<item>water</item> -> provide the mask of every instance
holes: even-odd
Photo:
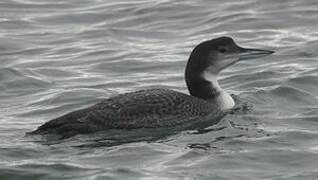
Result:
[[[111,1],[89,0],[1,0],[0,5],[0,180],[15,179],[81,179],[85,180],[116,179],[159,179],[167,180],[196,179],[253,180],[257,179],[292,180],[312,180],[318,178],[318,133],[317,128],[318,110],[318,65],[317,60],[318,39],[317,12],[318,4],[316,0],[297,1],[255,0],[240,1],[200,0],[131,0]],[[275,50],[276,54],[263,58],[241,62],[225,70],[219,77],[221,85],[229,92],[236,95],[242,101],[252,106],[250,111],[230,114],[223,118],[220,123],[202,132],[194,130],[184,131],[156,139],[142,139],[132,142],[106,145],[103,138],[97,139],[85,136],[78,136],[62,142],[49,144],[24,137],[25,132],[30,131],[50,119],[71,111],[96,103],[101,99],[125,92],[159,86],[187,92],[183,77],[183,73],[186,61],[193,47],[199,42],[224,35],[232,36],[240,46]],[[142,132],[113,132],[121,140]]]

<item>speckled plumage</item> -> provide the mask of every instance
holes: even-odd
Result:
[[[67,134],[71,135],[79,133],[88,133],[108,129],[124,129],[143,128],[166,127],[170,127],[207,115],[216,109],[213,105],[207,101],[179,92],[167,89],[149,89],[118,95],[104,100],[97,104],[85,109],[75,111],[52,120],[40,126],[37,130],[32,132],[32,134],[45,134],[50,133],[63,134]]]

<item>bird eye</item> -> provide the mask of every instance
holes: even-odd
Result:
[[[227,50],[223,47],[219,48],[218,47],[218,51],[221,53],[225,53],[226,51]]]

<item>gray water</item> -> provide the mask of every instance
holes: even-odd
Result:
[[[244,1],[198,0],[58,0],[1,0],[0,5],[0,163],[0,180],[15,179],[66,179],[99,180],[103,179],[182,180],[202,179],[231,180],[283,180],[318,180],[318,99],[318,0],[299,1],[295,0],[248,0]],[[252,108],[247,111],[229,114],[216,125],[207,127],[205,133],[195,130],[183,131],[153,140],[142,139],[131,142],[108,145],[102,135],[96,137],[80,136],[54,143],[44,143],[40,140],[24,137],[25,133],[32,130],[50,119],[71,111],[91,105],[102,99],[121,93],[154,87],[164,87],[187,93],[183,73],[187,59],[193,47],[201,41],[225,35],[233,37],[238,44],[244,47],[269,49],[277,51],[274,55],[239,63],[225,70],[219,77],[222,87]],[[114,136],[121,140],[144,133],[142,131],[114,132]]]

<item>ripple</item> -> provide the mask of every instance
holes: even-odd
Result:
[[[39,78],[29,76],[23,73],[23,71],[18,70],[11,68],[2,68],[4,69],[0,69],[0,80],[1,84],[0,88],[2,91],[3,95],[5,95],[5,93],[14,94],[26,93],[27,91],[31,91],[38,90],[49,87],[51,83],[44,80],[38,79]]]

